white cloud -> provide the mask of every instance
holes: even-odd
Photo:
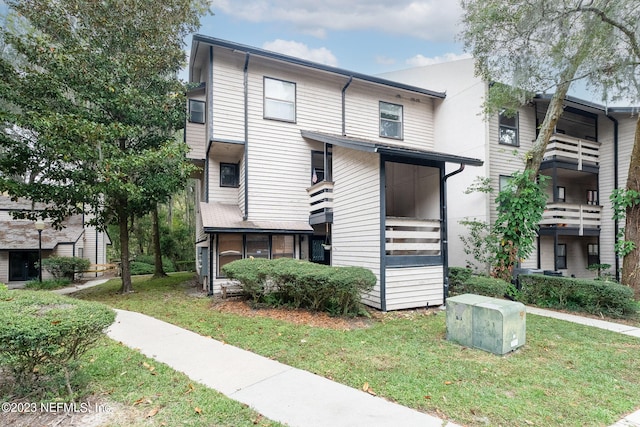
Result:
[[[451,53],[447,53],[441,56],[431,57],[426,57],[422,54],[418,54],[406,60],[406,64],[413,67],[431,65],[439,63],[448,62],[458,60],[471,58],[471,55],[467,53],[459,54]]]
[[[324,37],[326,30],[362,30],[373,29],[393,34],[409,35],[432,41],[450,41],[456,32],[457,23],[461,15],[461,8],[458,1],[428,0],[398,0],[391,2],[387,0],[327,0],[320,2],[313,0],[216,0],[212,6],[214,12],[219,11],[238,18],[254,22],[287,22],[293,24],[299,31],[320,37]]]
[[[315,49],[312,49],[303,43],[278,39],[270,42],[265,42],[262,47],[267,50],[308,60],[332,66],[338,66],[338,61],[331,51],[323,47]]]

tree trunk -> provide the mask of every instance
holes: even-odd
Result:
[[[133,292],[131,278],[130,264],[129,260],[130,256],[129,247],[129,237],[128,218],[127,211],[125,207],[126,201],[121,201],[121,203],[117,210],[120,237],[121,255],[121,273],[122,285],[120,291],[123,294]]]
[[[622,278],[622,283],[632,288],[634,292],[634,296],[636,300],[640,300],[640,205],[634,205],[626,208],[625,231],[625,240],[634,242],[636,246],[631,252],[624,257],[623,261]],[[640,116],[638,116],[633,147],[626,186],[627,190],[634,190],[640,193]]]
[[[157,203],[151,211],[152,217],[152,236],[153,246],[155,261],[154,278],[164,277],[167,276],[163,268],[162,259],[161,249],[160,244],[160,234],[159,225],[158,210]]]

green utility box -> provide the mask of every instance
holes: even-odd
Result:
[[[464,346],[478,348],[496,354],[502,355],[515,350],[525,344],[526,336],[526,315],[525,306],[521,303],[472,294],[466,294],[448,298],[446,315],[447,339],[458,343]]]

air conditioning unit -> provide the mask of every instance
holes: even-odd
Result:
[[[447,339],[464,346],[476,348],[500,355],[511,352],[523,346],[526,339],[526,314],[525,307],[522,303],[471,294],[464,294],[447,299],[446,317]]]

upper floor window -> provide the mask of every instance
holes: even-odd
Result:
[[[189,118],[189,122],[196,123],[205,124],[205,102],[197,100],[191,99],[189,101],[189,112],[188,116]]]
[[[380,110],[380,136],[398,139],[403,139],[403,106],[401,105],[393,104],[381,101],[379,106]]]
[[[587,197],[587,204],[592,205],[598,205],[599,203],[598,191],[596,190],[587,190],[586,199]]]
[[[516,113],[513,115],[508,115],[503,109],[499,115],[499,140],[500,144],[510,145],[515,146],[519,146],[518,118],[518,114]]]
[[[220,163],[220,187],[232,187],[237,188],[239,185],[239,165],[231,163]]]
[[[296,84],[294,83],[266,77],[264,79],[264,118],[295,122],[296,118]]]

